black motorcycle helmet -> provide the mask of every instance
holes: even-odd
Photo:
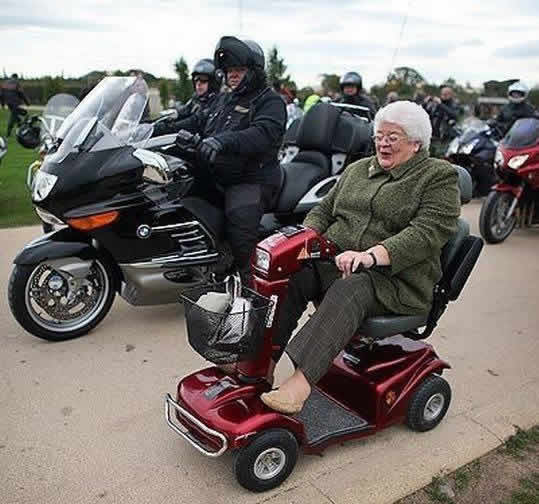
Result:
[[[17,130],[16,137],[19,144],[26,148],[33,149],[39,146],[40,142],[40,128],[32,121],[25,121]]]
[[[249,40],[241,40],[232,36],[224,36],[219,41],[215,49],[214,60],[215,65],[218,69],[225,70],[229,67],[234,66],[243,66],[253,70],[258,68],[263,70],[265,65],[265,58],[264,53],[261,48],[256,42]]]
[[[358,93],[362,90],[362,79],[359,73],[355,72],[348,72],[342,76],[340,80],[340,88],[342,92],[345,86],[350,85],[354,85],[357,87]]]
[[[209,84],[208,91],[219,92],[221,84],[222,74],[221,72],[217,72],[213,60],[209,58],[206,58],[201,60],[196,63],[191,74],[193,85],[195,84],[195,78],[200,75],[206,76],[209,80]]]
[[[247,67],[248,71],[246,77],[235,92],[240,94],[248,90],[260,88],[266,85],[265,62],[265,57],[262,48],[255,42],[251,40],[241,40],[232,36],[224,36],[219,41],[216,47],[214,55],[214,61],[216,68],[225,72],[227,68],[235,66]]]

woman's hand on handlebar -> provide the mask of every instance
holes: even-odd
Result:
[[[361,266],[366,269],[371,268],[374,264],[374,260],[370,254],[366,252],[358,252],[349,250],[340,254],[335,257],[335,263],[337,267],[342,273],[342,278],[344,279],[348,277],[353,273]]]

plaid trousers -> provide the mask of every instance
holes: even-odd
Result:
[[[329,368],[335,357],[342,351],[361,325],[365,318],[382,314],[387,312],[376,299],[370,275],[365,272],[354,273],[346,279],[341,279],[341,273],[333,262],[317,262],[308,265],[291,277],[288,292],[279,312],[278,323],[278,333],[273,343],[280,346],[280,350],[274,352],[273,357],[276,362],[285,350],[298,369],[300,368],[311,385],[319,381]],[[323,296],[323,300],[315,312],[289,343],[291,336],[309,301],[318,300]]]

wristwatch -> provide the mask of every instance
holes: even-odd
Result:
[[[372,260],[373,258],[373,263],[371,267],[374,267],[378,265],[377,259],[375,255],[372,251],[370,251],[366,253],[371,256]]]

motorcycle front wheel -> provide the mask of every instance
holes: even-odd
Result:
[[[505,240],[512,232],[516,224],[516,217],[514,211],[509,217],[508,212],[514,200],[515,196],[511,193],[492,191],[483,202],[479,219],[479,226],[481,234],[485,241],[492,244],[499,243]]]
[[[115,296],[114,281],[105,261],[98,258],[93,261],[85,277],[76,278],[60,269],[55,269],[45,261],[35,265],[16,265],[10,277],[8,295],[10,308],[15,318],[23,328],[35,336],[50,341],[63,341],[84,335],[96,326],[106,315],[110,309]]]

